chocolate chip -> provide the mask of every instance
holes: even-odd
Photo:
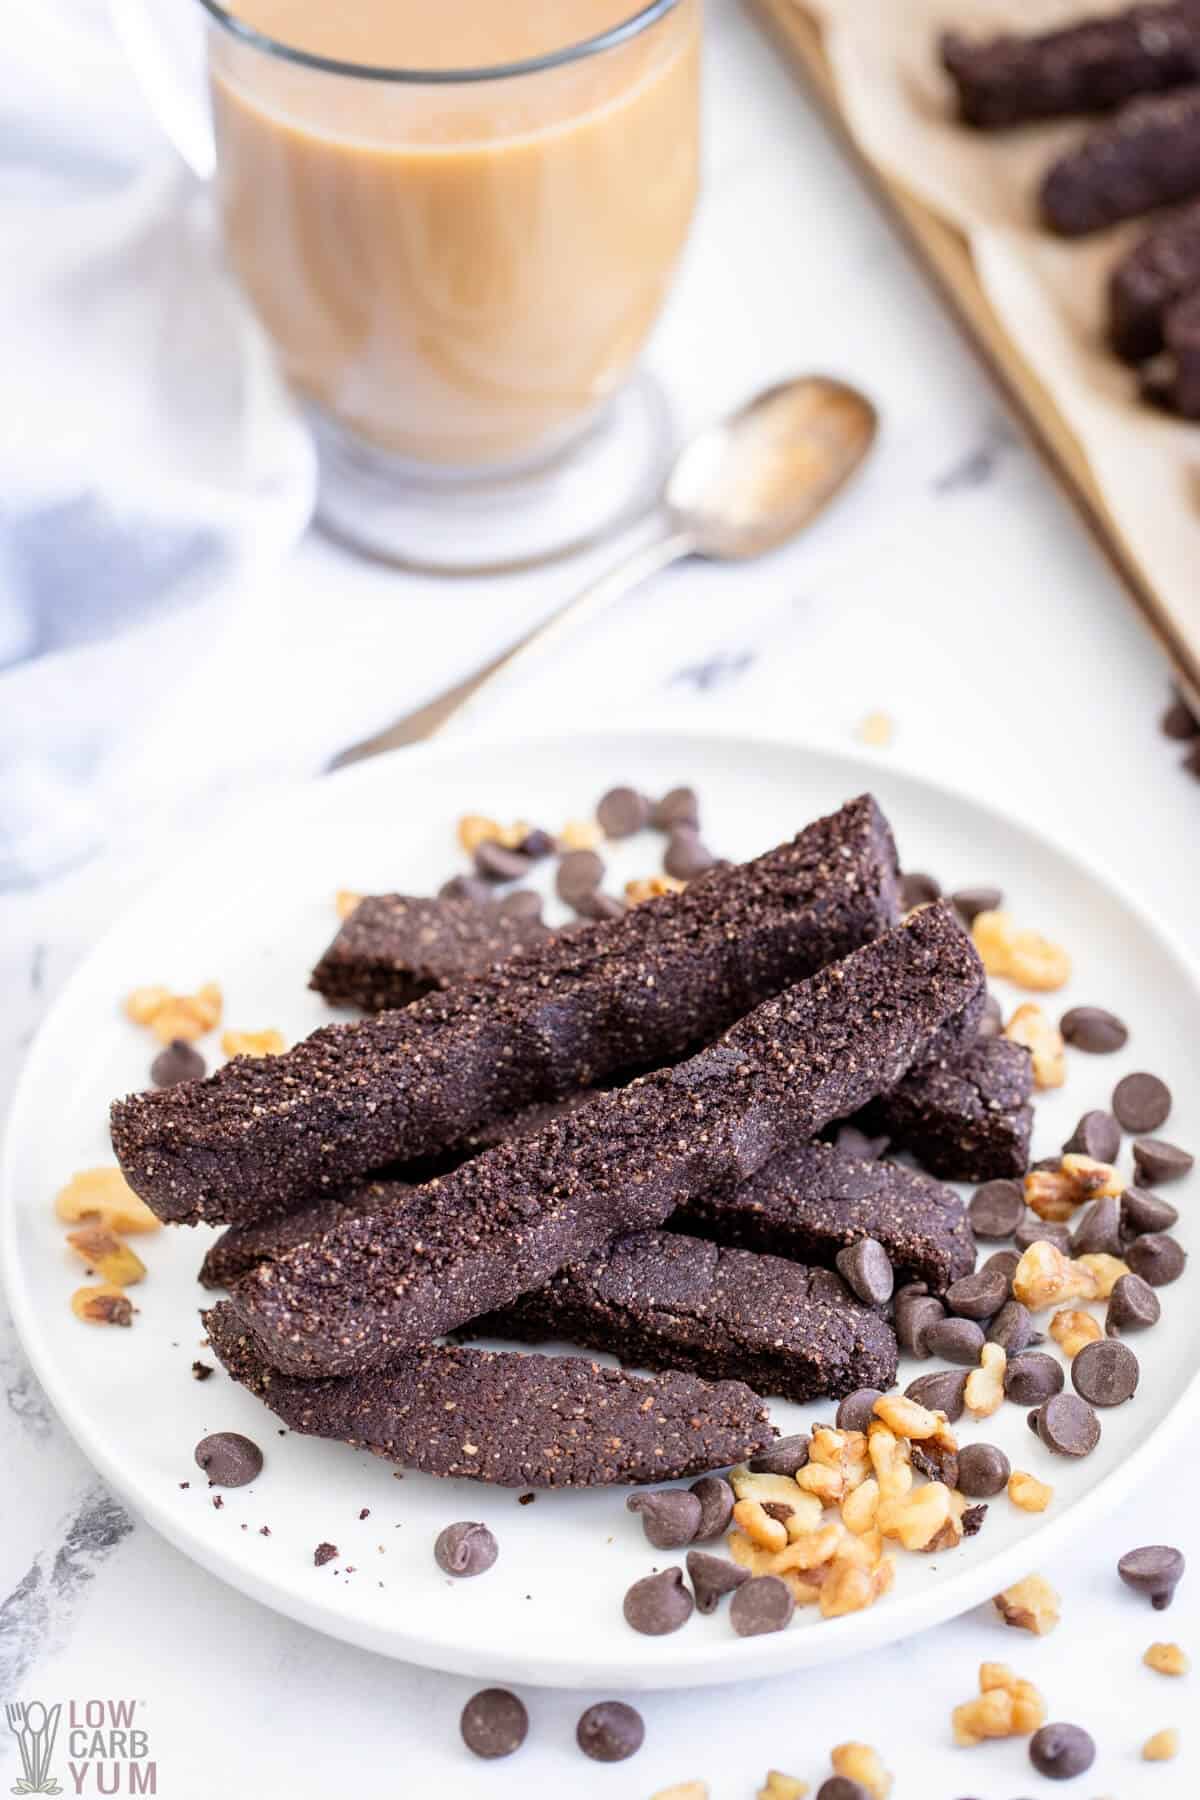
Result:
[[[1109,1299],[1105,1323],[1106,1334],[1111,1337],[1125,1331],[1147,1329],[1157,1323],[1161,1315],[1161,1305],[1153,1288],[1140,1276],[1133,1272],[1120,1277],[1113,1286]]]
[[[940,884],[934,877],[922,872],[906,872],[901,875],[899,885],[899,895],[901,910],[907,912],[914,908],[932,903],[940,898],[942,891]]]
[[[151,1064],[150,1077],[156,1087],[163,1088],[201,1079],[206,1075],[206,1065],[204,1057],[186,1040],[176,1038],[160,1051]]]
[[[627,909],[625,903],[619,898],[596,889],[579,894],[570,901],[573,909],[580,918],[587,920],[611,920],[622,917]]]
[[[676,1549],[695,1541],[702,1517],[702,1503],[699,1497],[690,1491],[681,1489],[666,1489],[657,1491],[639,1491],[627,1497],[627,1510],[641,1515],[645,1537],[656,1549]]]
[[[637,1710],[622,1702],[608,1701],[595,1704],[585,1710],[579,1719],[576,1732],[577,1743],[585,1755],[598,1762],[611,1763],[627,1760],[641,1748],[645,1734],[644,1722]]]
[[[1169,1231],[1179,1220],[1179,1211],[1170,1202],[1151,1192],[1134,1187],[1126,1189],[1121,1199],[1121,1218],[1124,1231],[1132,1236]]]
[[[1036,1242],[1043,1241],[1051,1243],[1065,1254],[1070,1252],[1070,1229],[1064,1222],[1045,1221],[1030,1213],[1017,1228],[1013,1235],[1016,1248],[1022,1252]],[[1057,1158],[1054,1167],[1058,1166]]]
[[[950,897],[953,905],[969,926],[981,912],[998,910],[1003,905],[1003,891],[996,887],[982,886],[957,890]]]
[[[557,847],[556,839],[542,828],[531,828],[516,846],[519,852],[530,861],[539,861],[554,853]]]
[[[1120,1152],[1121,1132],[1116,1120],[1110,1113],[1102,1110],[1091,1110],[1082,1115],[1072,1134],[1063,1145],[1063,1154],[1081,1154],[1104,1163],[1113,1163]]]
[[[990,1039],[1000,1036],[1003,1026],[1003,1013],[1000,1003],[995,996],[988,994],[985,999],[984,1009],[978,1029],[978,1037],[982,1039]]]
[[[748,1466],[754,1472],[793,1475],[808,1462],[810,1438],[807,1434],[799,1433],[777,1439],[764,1450],[751,1459]]]
[[[648,799],[631,787],[619,786],[609,790],[600,800],[596,809],[597,822],[609,839],[623,839],[640,831],[649,821],[651,808]]]
[[[661,799],[654,804],[651,810],[650,823],[656,828],[667,830],[682,824],[699,829],[699,804],[697,795],[692,788],[684,786],[672,789]]]
[[[326,1541],[319,1544],[314,1551],[313,1556],[314,1565],[319,1567],[338,1557],[339,1553],[337,1546],[330,1542]]]
[[[1050,1355],[1037,1351],[1028,1351],[1009,1360],[1005,1369],[1004,1388],[1006,1398],[1021,1406],[1037,1406],[1063,1390],[1065,1379],[1062,1365]]]
[[[776,1632],[788,1626],[796,1607],[790,1586],[777,1576],[767,1575],[752,1578],[735,1589],[730,1605],[730,1622],[737,1636],[750,1636]]]
[[[686,1623],[693,1610],[693,1598],[684,1583],[682,1571],[675,1565],[658,1573],[642,1578],[631,1585],[624,1598],[623,1609],[625,1620],[633,1629],[645,1635],[663,1635],[673,1632]]]
[[[843,1125],[838,1127],[835,1140],[835,1148],[840,1154],[860,1160],[869,1161],[878,1160],[887,1150],[890,1144],[890,1138],[886,1136],[869,1136],[854,1125]]]
[[[1122,1127],[1129,1133],[1142,1134],[1153,1132],[1164,1122],[1170,1113],[1172,1100],[1169,1088],[1156,1076],[1142,1071],[1125,1076],[1115,1087],[1112,1098],[1112,1109]]]
[[[936,1322],[927,1327],[924,1334],[924,1340],[931,1354],[950,1362],[972,1368],[978,1365],[981,1350],[985,1341],[983,1329],[977,1322],[966,1318],[948,1318]]]
[[[700,1478],[691,1485],[690,1492],[700,1503],[700,1519],[692,1540],[700,1542],[710,1541],[721,1535],[729,1524],[735,1500],[733,1489],[727,1481],[720,1477],[709,1475]]]
[[[593,893],[599,887],[605,872],[603,860],[593,850],[570,850],[559,862],[555,878],[556,893],[568,904],[574,905],[586,895]]]
[[[435,1540],[434,1557],[439,1567],[447,1574],[460,1578],[473,1577],[490,1569],[498,1557],[498,1543],[487,1525],[474,1521],[460,1521],[445,1527]]]
[[[1114,1337],[1106,1337],[1087,1344],[1076,1354],[1071,1364],[1072,1383],[1079,1395],[1095,1407],[1112,1407],[1120,1405],[1132,1398],[1137,1389],[1140,1373],[1138,1361],[1132,1350]]]
[[[990,1319],[1007,1300],[1009,1284],[1007,1276],[998,1268],[985,1268],[959,1279],[947,1289],[945,1300],[951,1312],[969,1319]]]
[[[905,1390],[905,1395],[927,1409],[943,1411],[951,1424],[961,1418],[964,1408],[964,1392],[968,1375],[952,1370],[939,1370],[915,1379]]]
[[[1095,1742],[1087,1731],[1071,1723],[1051,1722],[1039,1728],[1029,1742],[1029,1756],[1035,1770],[1049,1779],[1060,1780],[1070,1779],[1088,1771],[1095,1759]]]
[[[194,1379],[198,1381],[204,1381],[210,1378],[215,1371],[215,1367],[197,1359],[191,1364],[191,1372]]]
[[[876,1400],[882,1397],[882,1391],[870,1388],[856,1390],[842,1399],[838,1405],[835,1422],[838,1429],[866,1432],[874,1415],[874,1407]]]
[[[494,1759],[512,1754],[522,1745],[528,1732],[528,1714],[521,1700],[509,1691],[497,1688],[489,1688],[476,1693],[467,1703],[462,1712],[460,1723],[461,1734],[468,1749],[481,1758]]]
[[[743,1584],[749,1577],[749,1570],[731,1562],[727,1559],[704,1551],[690,1550],[686,1556],[687,1569],[694,1593],[697,1610],[706,1615],[715,1611],[721,1598]]]
[[[473,904],[483,904],[491,901],[493,897],[490,884],[477,877],[466,875],[456,875],[445,882],[439,890],[438,898],[467,901]]]
[[[1170,1606],[1176,1588],[1186,1569],[1185,1557],[1178,1549],[1163,1545],[1142,1546],[1124,1554],[1118,1562],[1118,1572],[1123,1582],[1135,1591],[1148,1595],[1155,1610],[1161,1611]]]
[[[864,1238],[840,1250],[835,1257],[836,1268],[854,1294],[867,1305],[882,1306],[892,1297],[894,1286],[894,1275],[891,1263],[883,1246],[874,1239]]]
[[[977,1238],[989,1241],[1008,1239],[1024,1217],[1025,1209],[1023,1188],[1019,1182],[1003,1179],[995,1179],[985,1183],[977,1189],[968,1206],[968,1215],[973,1232]]]
[[[1059,1393],[1046,1400],[1037,1412],[1037,1429],[1041,1441],[1054,1453],[1080,1459],[1091,1453],[1099,1442],[1101,1433],[1100,1423],[1090,1404],[1078,1395]]]
[[[1136,1238],[1126,1251],[1125,1260],[1130,1270],[1155,1288],[1171,1284],[1182,1275],[1187,1260],[1185,1252],[1174,1238],[1162,1233],[1147,1233]]]
[[[263,1453],[256,1443],[239,1433],[221,1432],[204,1437],[195,1448],[195,1461],[208,1476],[210,1486],[234,1488],[246,1485],[256,1479],[263,1469]]]
[[[924,1331],[930,1324],[945,1317],[945,1309],[941,1302],[931,1296],[914,1292],[910,1290],[898,1291],[894,1309],[894,1321],[897,1338],[902,1348],[910,1354],[920,1357],[930,1354],[924,1345]]]
[[[517,851],[490,840],[485,840],[475,849],[474,860],[476,871],[484,880],[497,883],[524,879],[529,873],[529,859]]]
[[[984,1271],[998,1271],[1005,1279],[1006,1289],[1010,1294],[1012,1280],[1020,1263],[1020,1256],[1016,1251],[1007,1250],[991,1253],[980,1267]]]
[[[869,1792],[863,1785],[845,1776],[835,1775],[826,1779],[817,1791],[816,1800],[872,1800]]]
[[[1072,1234],[1070,1254],[1074,1257],[1096,1253],[1120,1256],[1123,1248],[1121,1229],[1121,1210],[1118,1200],[1111,1196],[1102,1196],[1091,1203],[1081,1217]]]
[[[1010,1358],[1018,1356],[1032,1340],[1034,1329],[1032,1315],[1022,1303],[1010,1299],[995,1316],[986,1330],[987,1341],[999,1344]]]
[[[1070,1009],[1062,1015],[1059,1028],[1066,1042],[1081,1051],[1092,1054],[1108,1054],[1121,1049],[1128,1040],[1128,1028],[1116,1015],[1102,1008],[1091,1006],[1079,1006]]]
[[[1178,1179],[1190,1172],[1194,1163],[1194,1156],[1180,1147],[1158,1138],[1146,1137],[1134,1140],[1133,1157],[1136,1181],[1141,1184],[1153,1185]]]
[[[714,866],[717,859],[703,843],[695,829],[687,826],[672,828],[663,859],[663,867],[666,874],[678,880],[692,881]]]
[[[958,1455],[958,1485],[962,1493],[972,1498],[989,1498],[1004,1490],[1011,1471],[1009,1460],[1000,1447],[984,1442],[974,1442],[960,1448]]]
[[[499,911],[504,915],[517,918],[528,919],[540,918],[542,913],[542,900],[540,895],[532,889],[517,889],[512,891],[499,902]]]
[[[1162,733],[1168,738],[1182,742],[1191,740],[1200,734],[1200,725],[1186,701],[1180,695],[1175,694],[1160,721]]]

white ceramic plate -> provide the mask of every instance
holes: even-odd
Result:
[[[542,1495],[524,1507],[513,1492],[404,1474],[347,1447],[278,1435],[273,1417],[220,1373],[197,1384],[190,1365],[202,1353],[195,1272],[211,1233],[176,1228],[138,1242],[149,1268],[133,1330],[86,1328],[67,1309],[81,1266],[64,1248],[52,1197],[73,1170],[111,1160],[105,1121],[110,1097],[145,1084],[153,1041],[124,1019],[119,1001],[133,985],[159,981],[184,991],[211,977],[223,985],[230,1028],[279,1027],[291,1041],[329,1016],[305,985],[307,971],[335,927],[335,889],[432,891],[459,862],[452,824],[465,811],[556,825],[589,812],[602,788],[626,780],[652,793],[688,780],[701,792],[708,839],[736,859],[758,852],[868,786],[890,814],[907,867],[932,869],[949,886],[998,881],[1019,917],[1070,946],[1077,976],[1049,1005],[1108,1004],[1133,1025],[1131,1043],[1118,1057],[1071,1056],[1068,1086],[1039,1105],[1035,1155],[1058,1148],[1083,1109],[1105,1105],[1117,1076],[1137,1067],[1165,1073],[1177,1096],[1167,1135],[1189,1145],[1200,1139],[1200,1064],[1193,1053],[1200,987],[1189,961],[1108,877],[995,811],[869,759],[736,738],[639,734],[486,746],[448,743],[374,761],[303,790],[250,823],[212,837],[189,866],[169,876],[100,944],[69,985],[36,1042],[18,1092],[6,1152],[3,1253],[13,1311],[36,1372],[71,1432],[105,1477],[170,1541],[237,1588],[316,1628],[399,1658],[478,1676],[575,1687],[653,1688],[767,1675],[879,1645],[957,1613],[1052,1558],[1053,1546],[1149,1476],[1151,1460],[1198,1398],[1200,1316],[1188,1276],[1163,1293],[1163,1323],[1135,1340],[1144,1378],[1135,1403],[1104,1415],[1100,1448],[1079,1465],[1052,1456],[1033,1439],[1017,1406],[961,1433],[1002,1442],[1014,1461],[1055,1485],[1051,1509],[1035,1518],[998,1499],[978,1537],[946,1556],[899,1555],[896,1590],[872,1610],[831,1623],[802,1611],[786,1633],[738,1641],[723,1610],[656,1641],[626,1627],[620,1605],[629,1582],[672,1559],[648,1548],[620,1490]],[[216,1508],[191,1456],[198,1438],[218,1428],[244,1431],[265,1447],[264,1474]],[[483,1518],[499,1538],[500,1560],[485,1577],[455,1584],[437,1570],[431,1552],[437,1530],[456,1518]],[[662,841],[648,834],[613,854],[614,881],[656,870]],[[774,1416],[784,1432],[832,1411],[777,1404]],[[316,1569],[312,1550],[325,1539],[339,1546],[339,1560]],[[1196,1238],[1183,1183],[1183,1241]]]

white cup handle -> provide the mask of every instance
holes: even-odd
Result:
[[[215,148],[205,69],[205,18],[197,0],[108,0],[114,29],[154,116],[187,165],[202,181],[210,179],[215,169]]]

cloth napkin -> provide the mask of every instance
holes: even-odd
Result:
[[[277,602],[276,573],[310,518],[315,485],[312,447],[272,369],[267,347],[222,266],[207,197],[150,120],[112,35],[102,0],[43,0],[13,10],[0,91],[0,327],[4,372],[0,427],[0,888],[24,885],[76,863],[108,839],[131,808],[152,806],[156,776],[143,751],[153,727],[161,732],[190,689],[218,683],[229,641]],[[175,759],[168,782],[178,788],[181,760],[203,761],[197,745]]]

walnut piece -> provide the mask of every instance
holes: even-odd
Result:
[[[129,1327],[132,1321],[132,1304],[123,1290],[112,1284],[105,1283],[81,1286],[71,1295],[71,1308],[77,1318],[88,1323]]]
[[[880,1495],[889,1498],[896,1498],[908,1493],[912,1486],[911,1448],[907,1439],[897,1437],[882,1421],[877,1419],[871,1424],[868,1436],[868,1454],[878,1482]]]
[[[1035,1085],[1039,1090],[1063,1086],[1066,1078],[1065,1045],[1061,1033],[1041,1007],[1033,1003],[1026,1003],[1017,1008],[1004,1028],[1003,1034],[1008,1040],[1022,1045],[1030,1051]]]
[[[972,938],[989,975],[1010,979],[1016,985],[1032,991],[1054,991],[1064,986],[1071,976],[1071,961],[1066,951],[1036,931],[1017,927],[1009,913],[1001,910],[988,910],[977,914],[972,924]]]
[[[979,1696],[955,1708],[951,1716],[955,1743],[962,1747],[971,1747],[987,1739],[1030,1735],[1046,1721],[1046,1707],[1039,1690],[1030,1682],[1017,1678],[1007,1665],[988,1662],[979,1666]]]
[[[629,880],[625,883],[624,892],[628,903],[635,906],[664,895],[682,892],[687,884],[681,880],[667,875],[654,875],[649,877]]]
[[[956,1537],[961,1536],[961,1527],[957,1522],[950,1489],[942,1482],[932,1481],[914,1489],[906,1496],[882,1500],[877,1508],[876,1521],[881,1535],[898,1539],[905,1548],[913,1551],[929,1549],[949,1526]]]
[[[1024,1578],[995,1596],[993,1603],[1006,1624],[1039,1635],[1046,1635],[1056,1627],[1061,1617],[1059,1596],[1045,1577],[1035,1574]]]
[[[964,1392],[964,1404],[975,1417],[988,1417],[997,1411],[1004,1401],[1004,1388],[1007,1359],[1006,1352],[998,1343],[984,1343],[980,1355],[980,1365],[967,1376]]]
[[[873,1409],[876,1417],[898,1437],[921,1442],[932,1439],[942,1447],[951,1450],[957,1449],[957,1443],[949,1429],[946,1416],[943,1412],[925,1408],[907,1396],[900,1394],[885,1394],[876,1401]]]
[[[128,1185],[120,1170],[113,1165],[77,1171],[55,1198],[56,1215],[67,1224],[95,1223],[116,1234],[124,1235],[160,1230],[161,1222]]]
[[[100,1276],[106,1285],[122,1288],[136,1284],[146,1276],[146,1267],[134,1250],[107,1228],[98,1224],[86,1224],[67,1234],[67,1242],[86,1263],[90,1271]]]
[[[355,891],[342,889],[337,891],[335,898],[335,907],[338,918],[344,920],[350,916],[359,904],[362,898],[361,894]]]
[[[1080,1309],[1062,1309],[1056,1312],[1049,1325],[1049,1334],[1060,1346],[1067,1357],[1072,1360],[1087,1343],[1098,1341],[1103,1335],[1103,1328],[1094,1315]]]
[[[858,728],[858,737],[863,744],[875,748],[885,748],[891,743],[896,727],[891,716],[882,710],[876,710],[865,715]]]
[[[1155,1642],[1148,1647],[1143,1658],[1145,1665],[1162,1674],[1170,1676],[1184,1676],[1190,1671],[1190,1659],[1179,1644],[1164,1642]]]
[[[777,1770],[769,1770],[764,1785],[757,1791],[756,1800],[803,1800],[809,1791],[809,1784],[799,1778],[787,1775]]]
[[[826,1576],[819,1588],[819,1608],[822,1618],[827,1619],[844,1616],[869,1607],[890,1590],[894,1582],[895,1566],[892,1557],[880,1553],[870,1566],[864,1566],[848,1554],[836,1556],[828,1566]],[[850,1541],[857,1545],[865,1544],[867,1540],[859,1537]]]
[[[1143,1743],[1142,1754],[1143,1760],[1156,1762],[1173,1760],[1179,1753],[1181,1741],[1179,1731],[1175,1728],[1166,1728],[1155,1733]]]
[[[209,982],[202,985],[193,995],[178,995],[161,986],[144,987],[133,990],[125,1002],[126,1014],[136,1023],[148,1026],[161,1043],[168,1044],[177,1038],[191,1042],[219,1024],[223,1004],[221,991],[217,983]]]
[[[568,820],[557,837],[560,849],[567,851],[598,848],[604,842],[604,834],[598,822],[593,820]]]
[[[887,1800],[893,1784],[893,1778],[883,1765],[878,1753],[872,1746],[857,1742],[848,1742],[837,1746],[831,1752],[831,1761],[834,1773],[858,1784],[875,1800]]]
[[[1011,1473],[1007,1485],[1007,1491],[1010,1501],[1020,1509],[1029,1512],[1040,1513],[1047,1509],[1053,1498],[1053,1487],[1039,1480],[1028,1471],[1015,1470]]]
[[[271,1027],[257,1032],[229,1030],[223,1033],[220,1041],[222,1052],[230,1058],[238,1056],[263,1057],[282,1054],[285,1048],[285,1042],[281,1033]]]
[[[1025,1250],[1012,1277],[1012,1292],[1014,1297],[1033,1312],[1076,1299],[1092,1300],[1099,1296],[1099,1283],[1095,1273],[1081,1260],[1073,1261],[1049,1241],[1038,1239]]]
[[[481,815],[464,815],[458,819],[456,831],[457,839],[460,846],[468,855],[473,855],[484,842],[500,842],[502,828],[497,821]]]
[[[1061,1162],[1061,1171],[1070,1178],[1079,1190],[1081,1200],[1108,1197],[1120,1198],[1126,1183],[1113,1165],[1096,1160],[1079,1153],[1068,1153],[1063,1155]]]
[[[875,1526],[880,1494],[879,1481],[874,1477],[869,1477],[860,1483],[842,1502],[841,1513],[843,1523],[852,1534],[860,1535],[870,1530]]]
[[[762,1503],[753,1499],[741,1499],[735,1503],[732,1516],[735,1523],[757,1547],[771,1551],[784,1550],[788,1542],[788,1533],[784,1523],[767,1513]]]
[[[1078,1263],[1089,1271],[1095,1279],[1097,1299],[1107,1300],[1119,1279],[1130,1272],[1129,1267],[1122,1259],[1107,1253],[1096,1252],[1083,1254],[1078,1259]]]

